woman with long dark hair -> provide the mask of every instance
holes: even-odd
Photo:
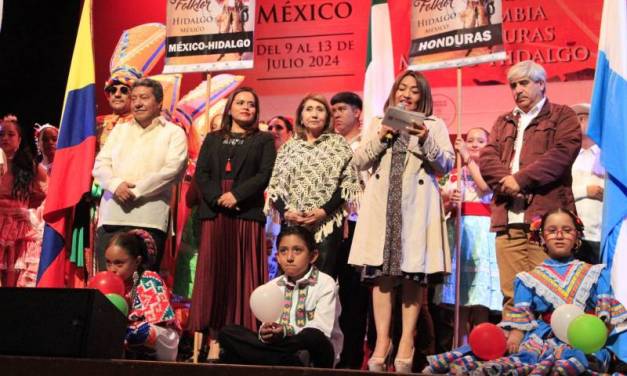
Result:
[[[25,286],[20,281],[24,280],[23,276],[28,270],[32,274],[38,272],[34,269],[38,264],[38,260],[32,260],[27,251],[34,238],[28,208],[34,208],[40,205],[45,197],[45,185],[47,181],[47,176],[45,170],[37,166],[28,148],[23,141],[22,131],[15,116],[6,116],[0,125],[0,146],[7,158],[7,172],[0,177],[0,286],[6,287]]]
[[[216,338],[217,332],[225,325],[238,323],[256,331],[256,320],[249,308],[248,299],[254,289],[265,282],[267,274],[264,225],[266,218],[263,212],[264,192],[270,178],[276,155],[273,138],[269,133],[260,132],[258,128],[259,110],[259,101],[254,89],[243,87],[234,91],[228,98],[220,130],[207,134],[200,151],[195,177],[201,198],[198,214],[201,221],[201,234],[189,325],[189,329],[195,331],[210,331],[210,338]],[[209,358],[217,358],[217,348],[212,340]]]

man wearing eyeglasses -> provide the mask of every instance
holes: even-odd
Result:
[[[488,143],[482,150],[479,163],[482,176],[494,193],[491,205],[491,230],[496,232],[496,252],[501,287],[505,300],[503,314],[506,318],[513,306],[513,282],[517,273],[531,270],[545,260],[546,256],[542,246],[530,237],[529,224],[536,218],[555,208],[566,208],[575,212],[575,201],[572,189],[571,167],[579,152],[582,137],[578,119],[574,111],[568,106],[550,103],[546,95],[546,72],[542,66],[531,61],[522,61],[511,67],[507,77],[515,105],[514,109],[498,118],[491,131]]]
[[[133,117],[130,111],[131,100],[130,97],[130,89],[135,80],[141,77],[141,73],[137,72],[125,66],[125,70],[114,71],[110,79],[106,82],[104,91],[110,107],[114,113],[106,115],[98,116],[96,120],[97,126],[97,130],[98,150],[102,149],[107,139],[109,134],[116,125],[130,121]]]

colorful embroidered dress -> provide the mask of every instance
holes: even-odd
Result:
[[[496,258],[495,243],[495,233],[490,231],[490,204],[492,197],[492,193],[481,194],[469,173],[465,167],[462,174],[462,188],[463,196],[462,209],[461,270],[460,304],[464,306],[484,306],[493,311],[501,311],[503,303],[503,296],[500,289],[499,272]],[[455,304],[455,256],[456,252],[452,251],[452,271],[443,284],[437,288],[439,290],[434,299],[436,303]],[[441,180],[442,192],[450,195],[457,186],[459,175],[456,169]],[[449,244],[455,245],[455,216],[454,212],[447,220]]]
[[[37,233],[34,229],[31,220],[31,215],[28,209],[38,207],[45,198],[47,188],[45,171],[38,169],[32,183],[29,197],[21,199],[13,197],[12,192],[14,178],[10,168],[4,175],[0,176],[0,287],[34,287],[34,278],[36,278],[40,249],[36,248]]]
[[[508,329],[518,329],[526,332],[518,353],[487,362],[478,361],[472,353],[469,346],[463,346],[454,351],[429,357],[429,366],[424,371],[434,373],[477,373],[522,375],[555,373],[569,375],[577,375],[588,371],[589,361],[583,353],[554,337],[550,325],[550,315],[556,307],[565,304],[574,304],[588,312],[596,315],[606,323],[612,325],[621,324],[627,320],[627,311],[613,296],[608,272],[603,264],[593,265],[572,259],[565,262],[549,259],[530,272],[519,273],[516,278],[514,299],[515,307],[499,326]],[[625,336],[614,329],[610,334],[605,347],[593,354],[597,361],[597,365],[607,370],[612,351],[620,360],[625,361]]]
[[[157,360],[175,360],[181,328],[170,303],[169,292],[162,279],[157,273],[150,271],[145,271],[134,288],[125,297],[132,302],[126,339],[128,348],[136,352],[153,354]]]

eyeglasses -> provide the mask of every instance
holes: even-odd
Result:
[[[110,95],[115,95],[118,91],[122,94],[127,96],[130,92],[130,91],[129,87],[122,85],[114,85],[106,88],[104,91]]]
[[[559,232],[560,234],[561,232],[562,236],[567,236],[574,235],[576,231],[577,230],[571,227],[565,227],[560,229],[556,228],[548,228],[544,230],[545,235],[550,236],[557,236]]]

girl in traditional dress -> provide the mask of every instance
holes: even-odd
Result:
[[[354,204],[361,189],[356,169],[351,162],[352,156],[352,149],[342,136],[334,133],[331,124],[331,109],[326,99],[319,94],[310,94],[302,99],[297,109],[295,128],[295,137],[284,144],[280,149],[268,188],[268,196],[270,205],[279,212],[286,224],[306,226],[314,232],[319,256],[316,265],[318,269],[334,278],[337,276],[337,261],[338,251],[343,235],[343,223],[347,213],[344,206]]]
[[[342,346],[342,335],[339,325],[340,306],[336,284],[333,278],[317,269],[315,263],[318,256],[313,235],[306,228],[299,226],[283,227],[277,239],[277,260],[283,271],[282,275],[267,283],[283,292],[283,311],[280,318],[275,322],[264,322],[257,333],[240,326],[225,327],[220,334],[220,342],[224,350],[220,359],[226,363],[297,366],[310,365],[323,368],[332,368],[339,358]]]
[[[507,331],[507,348],[509,355],[492,361],[482,362],[477,360],[467,344],[451,352],[429,357],[429,366],[424,371],[430,373],[455,373],[486,372],[490,374],[554,374],[578,375],[587,371],[606,372],[613,354],[623,363],[627,358],[626,338],[623,332],[611,331],[605,347],[588,356],[557,338],[551,330],[551,315],[556,308],[564,304],[573,304],[603,320],[610,329],[627,320],[627,310],[613,297],[609,272],[603,264],[593,265],[574,259],[574,252],[580,246],[583,233],[583,224],[575,214],[566,209],[555,209],[547,213],[543,218],[532,223],[532,229],[539,233],[549,258],[530,272],[518,272],[514,284],[514,307],[503,319],[499,325]]]
[[[482,128],[472,128],[467,132],[466,141],[459,139],[455,141],[455,148],[460,154],[464,166],[460,175],[455,169],[443,179],[442,193],[447,211],[451,214],[447,222],[449,231],[449,242],[455,245],[455,214],[457,210],[462,210],[461,260],[460,303],[461,307],[460,314],[459,338],[463,339],[475,325],[488,321],[490,311],[501,311],[503,298],[500,288],[499,275],[495,249],[495,233],[490,232],[490,204],[492,192],[481,176],[477,162],[481,149],[487,144],[489,132]],[[455,253],[453,253],[452,272],[448,279],[436,296],[436,303],[455,305]],[[462,191],[457,188],[461,177]]]
[[[210,342],[209,359],[216,360],[219,354],[218,344],[215,340],[218,331],[227,324],[239,324],[255,331],[257,323],[249,307],[248,300],[253,290],[267,280],[267,270],[264,226],[266,218],[263,212],[264,192],[270,178],[276,155],[273,137],[268,133],[259,131],[258,125],[259,113],[259,99],[251,88],[241,87],[230,95],[225,108],[221,129],[207,134],[200,151],[197,163],[195,178],[200,196],[198,215],[201,221],[200,242],[188,329],[195,331],[209,331]]]
[[[415,123],[401,132],[397,132],[377,119],[370,125],[360,146],[355,152],[354,163],[361,170],[372,169],[372,174],[365,187],[348,263],[363,268],[362,278],[374,284],[373,293],[374,316],[377,335],[376,345],[368,364],[370,370],[383,371],[392,353],[392,343],[390,330],[395,289],[402,290],[402,331],[395,362],[395,370],[402,372],[411,372],[416,324],[422,300],[422,284],[441,282],[444,275],[450,272],[450,257],[443,206],[436,176],[448,173],[453,166],[454,154],[445,123],[432,115],[433,107],[430,86],[422,74],[408,70],[396,78],[385,107],[400,106],[406,110],[423,113],[426,117],[423,123]]]
[[[129,322],[125,342],[127,350],[127,358],[153,359],[165,361],[176,361],[181,328],[170,304],[170,294],[167,287],[159,275],[155,272],[148,270],[149,266],[153,264],[156,253],[156,246],[150,234],[144,230],[137,229],[124,233],[117,233],[110,241],[105,252],[107,270],[116,274],[124,281],[126,288],[125,298],[130,304]]]
[[[36,237],[30,218],[29,208],[37,208],[44,199],[47,181],[47,177],[44,167],[37,166],[27,146],[22,142],[22,131],[15,116],[6,116],[0,125],[0,146],[6,156],[6,172],[0,176],[0,286],[7,287],[18,287],[33,286],[37,270],[39,252],[29,252],[34,250],[31,246]]]

